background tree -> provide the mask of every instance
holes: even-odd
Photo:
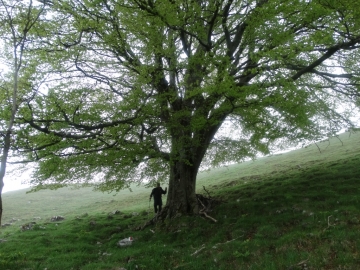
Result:
[[[359,21],[359,5],[343,0],[294,1],[290,0],[226,0],[188,1],[144,0],[96,1],[64,0],[48,2],[57,21],[61,22],[62,28],[52,34],[53,38],[47,41],[49,55],[58,71],[54,76],[60,80],[51,84],[47,96],[38,96],[24,107],[28,116],[21,119],[28,125],[29,136],[22,143],[33,150],[27,158],[38,162],[33,183],[39,188],[65,185],[69,183],[98,180],[98,188],[104,190],[119,190],[134,182],[169,179],[168,199],[164,212],[170,217],[180,213],[198,213],[198,206],[195,191],[197,174],[200,168],[230,162],[238,162],[261,153],[268,153],[275,144],[319,138],[326,133],[332,134],[351,124],[346,109],[338,107],[351,104],[358,98],[359,66],[353,59],[358,59],[360,38]]]
[[[39,17],[43,11],[43,6],[34,6],[32,1],[25,2],[16,0],[10,1],[0,0],[0,15],[1,56],[1,62],[0,101],[1,110],[0,117],[0,141],[1,145],[0,184],[0,226],[3,211],[2,204],[2,192],[4,185],[4,179],[6,171],[6,166],[12,150],[16,150],[15,147],[18,128],[15,128],[15,119],[21,103],[32,98],[39,86],[36,82],[39,76],[36,72],[36,64],[27,54],[28,47],[30,40],[30,32],[39,19]]]

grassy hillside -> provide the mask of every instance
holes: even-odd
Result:
[[[202,194],[204,185],[213,197],[221,198],[223,202],[210,214],[217,222],[199,217],[183,217],[139,231],[133,230],[153,216],[148,200],[150,190],[143,187],[132,187],[132,192],[125,190],[117,194],[105,194],[87,189],[73,189],[65,188],[55,191],[42,191],[26,195],[25,190],[4,193],[4,221],[13,224],[0,230],[0,269],[200,269],[359,269],[360,261],[360,133],[347,134],[294,151],[262,158],[257,160],[203,172],[198,176],[198,191]],[[115,245],[119,240],[130,236],[134,237],[133,245],[125,248]],[[63,215],[65,220],[57,222],[49,222],[53,215]],[[31,230],[20,231],[20,226],[35,221]],[[123,212],[115,215],[108,213],[116,210]],[[131,215],[134,211],[140,215]]]

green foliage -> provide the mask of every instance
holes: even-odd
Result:
[[[25,160],[37,162],[32,183],[43,188],[52,183],[60,186],[72,183],[98,181],[100,190],[118,190],[143,181],[164,181],[179,163],[198,169],[245,160],[260,154],[269,154],[274,147],[287,143],[296,144],[305,140],[310,141],[334,134],[341,129],[353,125],[349,120],[358,95],[359,68],[358,64],[360,32],[358,28],[359,6],[345,1],[229,1],[200,1],[190,5],[183,1],[90,1],[74,0],[45,2],[31,10],[31,17],[42,12],[30,33],[28,47],[34,56],[26,67],[28,74],[23,85],[34,87],[46,73],[48,83],[39,91],[20,104],[18,122],[21,126],[16,147],[26,153]],[[22,12],[19,16],[19,28],[25,23]]]

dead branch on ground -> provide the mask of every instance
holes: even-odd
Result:
[[[199,202],[199,206],[201,206],[201,208],[199,208],[199,214],[202,215],[216,223],[218,221],[209,215],[207,214],[212,211],[214,205],[220,202],[214,199],[209,195],[209,197],[206,197],[200,194],[196,194],[198,202]],[[204,186],[205,192],[206,190]]]
[[[205,249],[205,244],[203,244],[200,249],[196,250],[193,254],[190,255],[193,256],[197,254],[202,250]]]

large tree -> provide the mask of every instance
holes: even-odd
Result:
[[[31,39],[33,28],[37,24],[45,6],[38,3],[34,5],[32,0],[26,2],[17,0],[0,0],[0,35],[1,39],[0,48],[1,51],[0,56],[0,111],[0,151],[1,155],[0,164],[0,226],[3,211],[2,202],[2,194],[8,159],[16,155],[16,137],[19,130],[16,126],[15,119],[18,113],[21,103],[31,99],[36,93],[41,83],[43,76],[37,72],[36,66],[40,63],[29,55],[29,47],[34,45]],[[15,155],[10,154],[15,153]]]
[[[165,213],[170,217],[179,212],[191,214],[199,211],[195,191],[197,174],[200,168],[228,162],[237,162],[260,153],[267,153],[275,143],[296,142],[334,133],[345,126],[350,125],[348,111],[338,106],[350,106],[358,97],[359,76],[360,12],[359,4],[344,0],[211,0],[205,1],[169,0],[105,0],[91,1],[71,0],[45,1],[52,9],[52,19],[61,22],[61,28],[52,32],[46,43],[48,48],[46,57],[53,59],[50,65],[58,71],[53,74],[54,82],[48,85],[48,93],[30,100],[23,109],[24,115],[20,120],[29,125],[22,146],[32,149],[27,158],[38,162],[33,183],[41,188],[95,180],[101,190],[118,190],[133,182],[148,180],[168,180],[169,188]]]

